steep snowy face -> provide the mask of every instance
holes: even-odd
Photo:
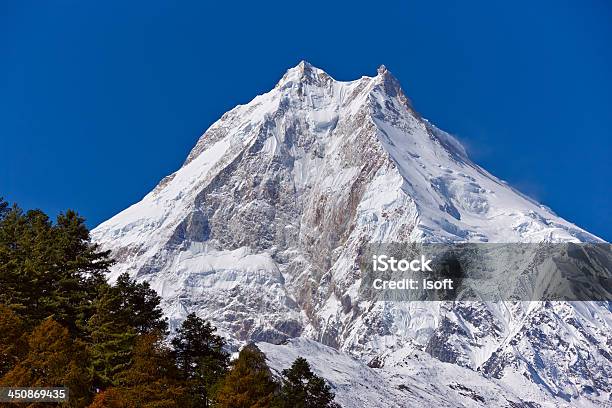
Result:
[[[356,207],[362,193],[378,171],[399,187],[401,180],[377,139],[377,133],[369,112],[370,93],[386,79],[382,76],[344,83],[332,80],[328,75],[305,62],[288,71],[272,91],[230,111],[212,126],[198,142],[182,168],[165,179],[140,202],[98,227],[94,232],[95,239],[113,250],[119,262],[113,273],[126,271],[149,280],[169,302],[169,310],[179,318],[190,308],[205,308],[221,319],[228,333],[241,339],[275,339],[299,334],[303,327],[302,307],[298,303],[307,298],[311,273],[316,281],[329,268],[332,250],[340,246],[350,232]],[[286,293],[294,284],[305,293]],[[408,204],[409,198],[397,191],[398,198]]]
[[[366,77],[350,82],[335,81],[323,71],[303,62],[287,72],[272,91],[226,113],[205,132],[179,170],[161,181],[158,186],[141,201],[96,228],[94,235],[101,242],[123,250],[116,255],[121,259],[132,257],[126,268],[134,270],[134,264],[160,253],[166,246],[218,242],[223,249],[247,246],[263,249],[278,247],[278,241],[292,234],[307,235],[300,227],[317,227],[321,217],[367,224],[373,229],[367,236],[372,240],[406,237],[430,241],[516,241],[569,240],[590,241],[596,238],[554,215],[547,209],[524,197],[471,162],[460,144],[451,136],[439,130],[414,112],[395,78],[382,66],[375,77]],[[230,224],[229,234],[218,234],[218,221],[240,217]],[[351,189],[351,204],[347,215],[337,200],[346,198],[346,187]],[[224,197],[233,200],[233,208],[214,207]],[[296,231],[268,231],[273,226],[263,221],[271,221],[287,230],[297,226]],[[407,226],[402,232],[386,229],[393,223]],[[383,210],[395,207],[401,217]],[[253,228],[243,228],[248,222],[258,224]],[[139,272],[146,274],[146,265],[140,265]]]
[[[210,320],[237,345],[247,340],[280,343],[292,337],[307,337],[356,356],[376,367],[402,365],[397,356],[415,350],[499,379],[525,376],[555,398],[599,398],[612,388],[603,376],[612,369],[609,354],[611,313],[607,304],[548,306],[542,303],[377,303],[359,297],[360,272],[356,262],[357,253],[370,242],[596,242],[600,240],[519,193],[472,162],[458,141],[416,114],[397,81],[383,65],[375,76],[342,83],[304,61],[287,71],[273,90],[227,112],[203,134],[181,168],[161,181],[158,186],[139,202],[94,229],[93,239],[112,250],[117,261],[112,278],[123,272],[147,281],[162,295],[166,311],[174,324],[193,311]],[[573,339],[560,349],[560,328]],[[543,357],[553,365],[542,366]]]

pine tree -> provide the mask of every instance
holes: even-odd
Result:
[[[94,305],[95,312],[88,324],[92,346],[93,368],[96,375],[96,385],[101,387],[116,384],[116,375],[130,363],[134,340],[137,335],[152,333],[165,334],[167,329],[167,322],[160,307],[160,297],[145,283],[140,284],[130,279],[128,274],[121,274],[114,286],[105,284],[100,286],[100,294]]]
[[[43,305],[52,290],[47,276],[54,263],[54,251],[50,243],[52,239],[52,226],[48,217],[39,211],[29,211],[26,215],[15,205],[11,210],[6,213],[0,221],[0,288],[0,303],[9,305],[32,327],[46,317]]]
[[[112,262],[107,251],[100,251],[98,246],[91,243],[88,231],[82,218],[72,211],[59,215],[55,226],[44,213],[38,210],[31,210],[24,214],[19,207],[14,206],[7,212],[3,204],[3,214],[0,218],[0,285],[3,289],[0,293],[0,303],[12,306],[31,328],[46,318],[51,316],[69,328],[73,334],[83,330],[85,322],[92,314],[92,304],[100,284],[104,282],[104,274]]]
[[[229,360],[229,355],[223,351],[224,343],[222,337],[215,335],[216,329],[209,323],[199,318],[192,312],[187,317],[178,330],[175,337],[172,341],[176,356],[177,365],[183,378],[189,381],[191,385],[190,391],[201,406],[208,407],[211,402],[211,397],[214,393],[213,387],[222,377],[226,372]]]
[[[144,334],[154,332],[159,332],[166,333],[168,328],[167,319],[164,318],[162,310],[160,306],[161,301],[161,297],[151,288],[147,282],[137,283],[128,276],[127,272],[118,277],[113,289],[123,301],[121,308],[126,320],[135,331],[140,334]]]
[[[334,395],[331,391],[331,388],[326,384],[324,379],[313,374],[307,361],[304,358],[300,357],[295,360],[290,368],[283,370],[282,386],[279,394],[272,405],[276,408],[339,408],[338,404],[334,402]]]
[[[67,328],[49,318],[40,323],[28,336],[28,353],[13,368],[0,379],[0,386],[43,387],[67,387],[70,391],[70,401],[68,407],[83,407],[88,403],[91,384],[91,376],[88,370],[89,357],[85,346],[81,341],[72,339]]]
[[[53,299],[51,306],[57,320],[66,324],[71,330],[82,329],[88,318],[93,314],[92,300],[97,294],[99,286],[105,282],[105,275],[112,262],[109,257],[110,251],[100,251],[98,244],[92,244],[90,239],[89,232],[85,224],[85,219],[72,210],[68,210],[65,214],[60,214],[53,229],[53,241],[57,256],[55,262],[56,270],[54,274],[55,289],[52,295]]]
[[[0,304],[0,377],[12,369],[20,359],[24,357],[27,352],[27,342],[25,336],[25,326],[21,318],[11,309],[4,305]]]
[[[101,289],[100,297],[95,302],[95,313],[89,321],[88,326],[90,334],[92,361],[92,368],[96,387],[102,388],[116,383],[116,377],[119,373],[127,368],[130,363],[135,340],[137,334],[126,318],[122,305],[124,301],[120,292],[107,285]]]
[[[249,344],[241,350],[237,359],[231,363],[231,368],[219,383],[216,394],[215,403],[215,408],[265,408],[269,407],[273,400],[277,385],[274,381],[270,370],[266,363],[264,354],[253,344]]]
[[[172,351],[163,344],[163,336],[155,333],[150,333],[138,336],[133,353],[133,358],[129,366],[118,375],[118,385],[110,388],[98,394],[90,407],[121,408],[181,408],[190,406],[189,397],[184,386],[178,379],[178,373],[172,357]]]

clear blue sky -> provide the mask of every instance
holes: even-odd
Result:
[[[80,211],[92,227],[139,199],[163,177],[178,168],[202,132],[225,111],[273,87],[285,70],[304,58],[339,80],[374,74],[378,65],[384,64],[397,76],[419,112],[442,128],[460,137],[478,164],[555,210],[558,214],[604,238],[612,241],[611,195],[612,113],[612,4],[608,1],[421,1],[348,1],[248,2],[168,1],[20,1],[2,1],[0,8],[0,194],[26,208],[38,207],[54,215],[68,207]]]

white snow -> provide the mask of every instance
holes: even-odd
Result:
[[[258,342],[276,369],[287,368],[294,356],[305,355],[316,370],[331,380],[343,406],[509,406],[508,401],[532,401],[544,406],[589,406],[609,400],[611,362],[602,355],[610,354],[612,313],[605,304],[585,303],[549,305],[541,303],[508,303],[373,302],[359,297],[360,273],[354,262],[361,246],[369,242],[602,242],[599,238],[566,221],[473,163],[459,142],[416,114],[396,81],[384,67],[374,76],[345,82],[336,80],[304,61],[286,73],[273,90],[227,112],[201,136],[183,166],[138,202],[92,230],[94,240],[112,251],[119,261],[112,269],[111,280],[123,272],[149,282],[163,297],[165,310],[174,326],[192,310],[214,323],[235,348],[251,340]],[[444,345],[456,354],[457,364],[442,363],[424,351],[445,322],[450,322],[465,333],[445,334]],[[484,377],[481,373],[488,362],[500,361],[499,379]],[[384,367],[373,370],[364,364],[379,359]],[[260,341],[278,342],[300,335],[285,345],[271,345]],[[312,342],[312,338],[335,346],[337,350]],[[543,270],[541,285],[547,284]]]

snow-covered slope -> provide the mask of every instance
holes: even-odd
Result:
[[[493,378],[485,378],[466,368],[432,359],[429,355],[421,351],[415,351],[396,355],[396,363],[387,369],[374,369],[356,359],[316,342],[302,338],[295,338],[282,345],[275,345],[268,343],[257,343],[258,347],[266,354],[269,365],[277,373],[290,366],[297,357],[306,357],[315,373],[327,379],[331,385],[338,401],[342,401],[344,407],[392,408],[409,407],[514,407],[570,407],[570,404],[557,400],[541,392],[537,385],[524,378],[518,378],[514,384],[508,384]]]
[[[598,238],[557,216],[549,209],[525,197],[472,162],[458,141],[417,115],[397,81],[383,65],[375,76],[342,83],[303,61],[285,74],[273,90],[227,112],[204,133],[182,166],[137,203],[94,229],[94,239],[113,252],[118,261],[112,277],[126,271],[140,280],[147,280],[162,295],[166,311],[175,324],[191,311],[211,320],[237,346],[247,341],[281,343],[296,336],[312,339],[352,356],[375,367],[384,382],[396,377],[389,375],[407,364],[430,366],[434,359],[461,367],[461,372],[511,389],[510,395],[520,395],[525,383],[542,395],[532,398],[586,405],[609,401],[611,388],[608,373],[612,371],[610,352],[612,316],[609,303],[465,303],[374,302],[359,297],[360,271],[354,259],[367,242],[599,242]],[[419,354],[420,360],[403,360],[397,356]]]

